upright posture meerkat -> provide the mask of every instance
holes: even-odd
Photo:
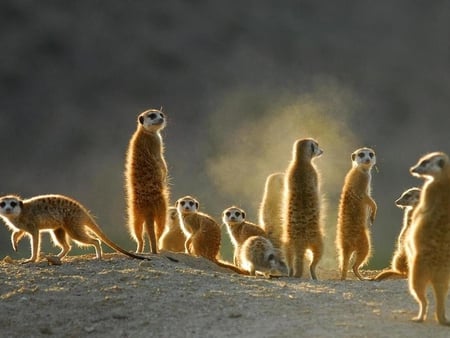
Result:
[[[370,232],[368,226],[374,222],[377,210],[377,206],[371,195],[371,169],[376,163],[376,156],[374,151],[369,148],[360,148],[351,154],[352,167],[346,175],[341,195],[338,214],[337,233],[336,243],[338,252],[342,280],[346,279],[348,269],[351,257],[353,253],[355,257],[352,269],[355,275],[361,280],[366,279],[359,273],[359,268],[366,263],[370,256],[371,251]]]
[[[185,243],[185,247],[186,253],[196,256],[200,256],[215,262],[217,265],[231,269],[236,272],[242,273],[244,272],[234,266],[220,261],[217,257],[219,253],[221,242],[221,231],[220,226],[213,218],[206,214],[198,211],[199,207],[199,202],[194,198],[190,196],[186,196],[176,200],[176,205],[178,212],[180,225],[187,239]]]
[[[282,230],[282,207],[284,187],[284,173],[278,172],[280,173],[274,173],[268,176],[266,180],[262,201],[259,210],[259,223],[263,228],[275,248],[281,248]]]
[[[185,247],[186,237],[182,230],[180,226],[178,212],[176,207],[169,207],[168,211],[168,215],[165,229],[162,235],[159,239],[159,249],[164,250],[175,252],[185,252]]]
[[[137,243],[136,252],[142,253],[144,249],[144,233],[148,236],[152,253],[157,253],[157,242],[164,230],[168,205],[167,170],[167,166],[163,154],[164,147],[160,132],[165,126],[165,116],[160,110],[151,109],[139,114],[137,121],[137,129],[130,141],[127,154],[126,167],[125,171],[129,229],[131,235]]]
[[[29,235],[32,255],[26,262],[35,262],[39,259],[40,247],[40,231],[49,231],[55,244],[61,248],[61,252],[58,255],[59,259],[65,257],[71,248],[69,241],[71,239],[82,245],[91,245],[95,247],[97,259],[101,259],[102,254],[101,241],[109,246],[116,251],[131,257],[140,259],[144,259],[144,257],[132,254],[121,248],[113,242],[109,240],[93,219],[87,210],[78,202],[68,197],[60,195],[43,195],[23,200],[19,196],[11,195],[0,197],[0,217],[4,220],[6,224],[13,232],[11,238],[13,249],[17,251],[17,242],[25,235]]]
[[[417,164],[410,169],[412,175],[425,179],[418,206],[414,212],[410,231],[407,242],[409,270],[409,288],[412,295],[419,303],[419,315],[412,320],[422,322],[426,317],[428,306],[426,295],[426,288],[430,282],[434,292],[436,304],[436,316],[439,323],[445,325],[450,325],[445,315],[445,306],[450,278],[450,162],[448,156],[441,152],[434,152],[422,157]]]
[[[376,281],[380,281],[389,278],[407,278],[408,272],[408,266],[406,250],[406,239],[410,228],[413,212],[418,204],[420,197],[420,188],[410,188],[403,193],[395,202],[398,207],[404,209],[403,225],[398,238],[396,251],[394,253],[391,264],[391,268],[380,273],[373,279]]]
[[[321,223],[321,205],[319,187],[319,179],[317,171],[312,161],[323,153],[314,139],[300,139],[294,143],[292,160],[286,172],[285,178],[285,182],[283,238],[284,254],[288,270],[288,276],[301,277],[303,270],[303,262],[305,254],[308,249],[311,251],[313,256],[310,265],[310,274],[313,279],[317,279],[315,270],[323,252],[323,237]]]
[[[251,236],[246,239],[243,244],[239,246],[238,250],[240,266],[243,269],[247,271],[253,276],[257,273],[261,274],[267,277],[272,276],[278,276],[286,274],[286,266],[280,257],[280,251],[274,247],[270,240],[263,236]]]
[[[251,236],[262,236],[267,237],[266,232],[259,226],[253,223],[246,221],[246,216],[245,211],[237,207],[233,206],[224,210],[222,214],[222,221],[226,226],[232,243],[234,247],[234,264],[240,266],[239,259],[239,247],[243,244],[245,240]]]

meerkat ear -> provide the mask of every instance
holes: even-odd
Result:
[[[141,116],[139,116],[138,120],[140,124],[143,124],[144,122],[144,118],[141,114]]]
[[[245,218],[246,216],[245,212],[242,212],[242,217]]]
[[[352,153],[351,156],[351,160],[354,161],[356,157],[356,153]]]
[[[196,202],[195,201],[196,209],[199,209],[199,204],[200,203]]]
[[[178,199],[175,203],[175,207],[178,207],[179,202]]]
[[[20,200],[19,203],[19,205],[22,209],[23,205],[23,201]]]
[[[268,260],[271,261],[275,259],[275,258],[274,254],[270,254],[268,257]]]
[[[445,166],[445,162],[444,159],[441,158],[440,160],[439,158],[438,165],[441,169],[442,168]]]

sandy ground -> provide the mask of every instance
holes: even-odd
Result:
[[[417,313],[418,306],[408,292],[406,280],[391,280],[380,282],[363,282],[352,279],[344,282],[337,280],[337,271],[318,270],[319,281],[283,277],[270,279],[238,275],[201,258],[195,258],[182,254],[150,255],[151,261],[132,260],[117,254],[105,254],[104,260],[98,261],[91,255],[67,257],[61,265],[50,265],[45,261],[34,264],[21,264],[17,261],[0,261],[0,337],[42,337],[46,336],[65,337],[310,337],[450,337],[450,328],[438,325],[432,314],[422,325],[409,320]],[[430,293],[431,305],[430,311],[434,311],[434,303]],[[364,271],[365,275],[372,275],[377,271]],[[179,260],[173,263],[166,255]]]

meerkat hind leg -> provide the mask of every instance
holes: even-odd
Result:
[[[65,230],[61,228],[59,228],[50,233],[55,244],[59,246],[61,249],[60,253],[56,256],[61,259],[66,256],[69,251],[71,250],[71,246],[68,241],[67,234]]]
[[[137,212],[136,211],[130,220],[130,233],[137,243],[136,253],[143,253],[144,247],[144,228],[143,230],[144,224],[144,217],[142,217],[140,213]]]
[[[450,326],[450,321],[447,320],[445,314],[445,306],[448,290],[448,283],[446,277],[443,282],[442,280],[438,281],[432,281],[432,285],[435,297],[436,305],[436,318],[441,325]]]
[[[151,251],[154,255],[158,253],[157,246],[157,242],[155,230],[155,225],[153,213],[145,217],[145,228],[149,241]]]
[[[356,277],[360,280],[370,280],[370,278],[363,277],[360,272],[359,269],[360,267],[364,262],[365,261],[369,251],[368,249],[364,248],[355,252],[355,257],[352,269]]]
[[[316,269],[317,265],[321,258],[322,254],[322,248],[316,247],[311,250],[312,252],[313,257],[311,262],[310,265],[310,273],[311,277],[313,280],[317,280]]]
[[[66,229],[67,233],[69,236],[71,238],[75,241],[83,245],[90,245],[94,246],[96,253],[96,258],[101,260],[102,256],[102,252],[101,243],[100,239],[94,238],[89,235],[84,227],[79,227],[81,228],[76,228]]]

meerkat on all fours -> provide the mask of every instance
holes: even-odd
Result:
[[[199,202],[194,198],[190,196],[184,196],[176,201],[176,207],[178,212],[180,225],[186,237],[185,247],[186,253],[187,253],[193,256],[200,256],[212,261],[218,265],[232,270],[238,273],[245,273],[234,265],[221,262],[218,258],[221,242],[221,231],[220,226],[213,218],[206,214],[199,211]]]
[[[427,315],[428,305],[426,294],[427,285],[431,283],[435,295],[436,318],[441,325],[450,325],[450,321],[446,320],[445,307],[450,279],[450,161],[448,156],[441,152],[435,152],[423,156],[416,165],[409,169],[412,175],[426,180],[422,188],[419,204],[413,213],[411,226],[407,240],[407,250],[409,271],[408,278],[410,292],[419,304],[419,314],[413,320],[419,322],[424,321]]]
[[[341,274],[341,280],[345,280],[352,255],[354,254],[354,260],[352,268],[354,273],[359,280],[366,280],[359,272],[359,268],[367,262],[371,253],[371,247],[369,225],[373,224],[376,214],[377,206],[371,195],[371,169],[376,163],[376,156],[374,151],[369,148],[361,148],[351,153],[352,167],[346,175],[340,199],[338,214],[337,232],[336,243],[339,259]]]
[[[317,279],[315,269],[323,254],[323,233],[321,222],[321,201],[319,187],[319,178],[318,173],[312,161],[323,153],[316,141],[312,139],[300,139],[294,143],[292,160],[285,174],[285,189],[283,219],[283,245],[285,261],[288,268],[288,272],[289,276],[298,277],[302,277],[303,267],[303,261],[307,250],[312,251],[312,260],[309,268],[312,279]]]
[[[70,238],[81,245],[91,245],[95,247],[97,259],[101,259],[102,255],[101,241],[116,251],[131,257],[141,259],[146,258],[128,252],[107,238],[86,209],[78,202],[68,197],[60,195],[43,195],[24,200],[17,196],[13,195],[0,197],[0,217],[4,220],[6,224],[13,232],[11,238],[13,249],[17,251],[17,243],[24,235],[28,235],[30,240],[32,255],[26,262],[35,262],[39,259],[40,249],[40,231],[49,231],[55,244],[61,248],[58,258],[64,258],[71,249]]]
[[[152,253],[157,253],[157,243],[164,230],[167,215],[168,203],[167,168],[163,153],[164,149],[163,142],[160,132],[165,126],[166,120],[165,115],[159,110],[151,109],[139,114],[137,121],[137,128],[130,141],[127,153],[125,176],[126,182],[127,203],[129,230],[131,235],[137,244],[136,252],[142,253],[144,249],[144,236],[147,232]]]
[[[263,196],[259,209],[259,222],[275,248],[281,248],[281,240],[283,231],[282,224],[282,206],[284,187],[284,173],[274,173],[268,176],[266,180]]]
[[[185,247],[186,237],[181,228],[179,222],[178,210],[174,207],[169,207],[165,230],[159,240],[159,250],[165,250],[175,252],[185,252]]]
[[[408,264],[406,250],[406,239],[408,235],[411,223],[413,212],[418,204],[421,190],[418,188],[410,188],[403,193],[395,202],[398,207],[404,209],[403,226],[398,237],[396,250],[393,256],[390,269],[385,270],[378,274],[373,280],[380,281],[389,278],[407,278],[408,274]]]
[[[246,215],[245,211],[237,207],[233,206],[224,210],[222,214],[222,221],[226,226],[232,243],[234,248],[234,264],[240,267],[239,258],[239,253],[238,255],[239,248],[244,242],[248,238],[252,236],[262,236],[267,237],[266,232],[259,226],[246,220]]]

